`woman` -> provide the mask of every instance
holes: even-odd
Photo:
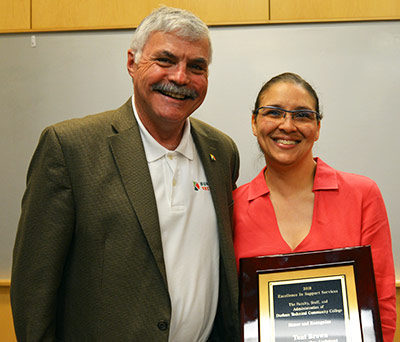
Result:
[[[385,342],[393,341],[396,324],[396,311],[395,280],[390,231],[385,206],[380,192],[375,182],[366,177],[337,171],[318,158],[313,158],[312,147],[319,137],[322,115],[319,111],[319,101],[316,93],[310,85],[298,75],[291,73],[284,73],[273,78],[264,85],[258,95],[252,117],[252,130],[265,157],[266,165],[260,173],[250,182],[236,189],[234,193],[234,243],[237,262],[243,257],[248,257],[366,245],[371,245],[382,327]]]

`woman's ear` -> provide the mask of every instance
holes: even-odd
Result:
[[[253,113],[251,120],[252,131],[254,136],[257,136],[257,124],[256,119],[258,117],[254,114]]]
[[[320,135],[321,121],[318,121],[317,127],[317,131],[315,136],[314,141],[317,141],[318,140]]]

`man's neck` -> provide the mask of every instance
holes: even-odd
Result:
[[[142,115],[136,104],[134,100],[132,100],[135,113],[139,119],[141,123],[150,135],[162,146],[171,151],[175,150],[179,145],[183,136],[186,120],[179,122],[173,122],[166,120],[162,122],[151,120],[147,115]]]
[[[185,121],[181,123],[172,125],[167,124],[162,126],[160,125],[155,125],[150,122],[146,122],[139,114],[139,117],[143,124],[146,129],[153,138],[161,145],[167,149],[172,151],[176,149],[179,145],[181,141],[183,134],[185,125]]]

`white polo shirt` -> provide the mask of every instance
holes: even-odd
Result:
[[[205,173],[190,132],[190,120],[186,120],[183,136],[179,145],[174,151],[170,151],[158,143],[149,133],[138,117],[132,97],[132,102],[136,119],[139,125],[141,135],[155,193],[157,205],[168,285],[172,308],[169,342],[202,342],[207,340],[210,335],[215,316],[218,298],[219,276],[219,245],[216,215]]]

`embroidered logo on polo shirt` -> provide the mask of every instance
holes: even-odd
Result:
[[[201,191],[199,190],[208,191],[210,190],[209,185],[207,181],[205,182],[199,182],[193,181],[193,186],[195,191]]]

